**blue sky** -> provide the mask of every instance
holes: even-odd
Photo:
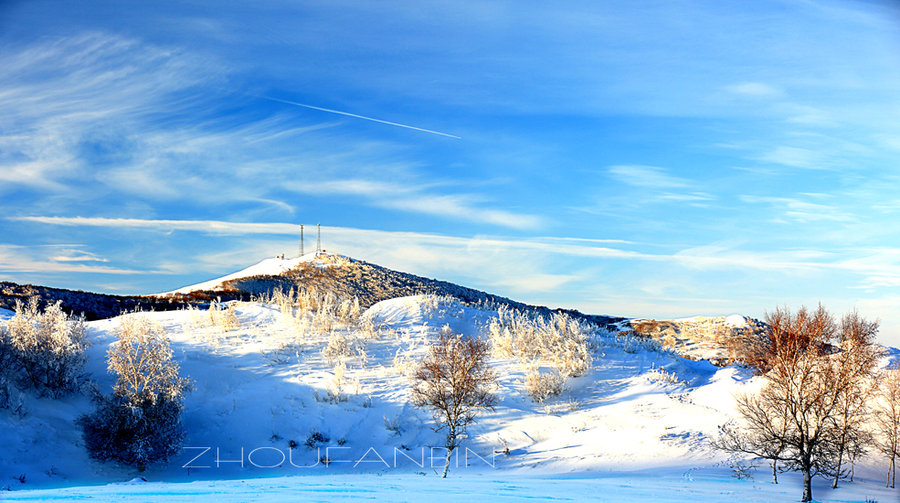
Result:
[[[396,2],[257,2],[223,6],[220,2],[59,2],[38,0],[0,5],[0,279],[116,293],[152,293],[219,276],[278,253],[297,253],[297,224],[323,224],[325,249],[417,274],[445,279],[530,302],[626,316],[662,317],[743,313],[757,317],[779,305],[824,304],[837,312],[854,308],[883,321],[883,340],[900,345],[900,168],[900,10],[889,2],[824,1]]]

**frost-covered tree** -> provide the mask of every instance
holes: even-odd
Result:
[[[871,438],[867,424],[870,417],[870,404],[873,393],[872,382],[880,351],[874,342],[878,331],[878,322],[866,320],[853,310],[842,318],[838,335],[838,351],[827,357],[831,367],[829,375],[832,387],[838,391],[836,406],[833,416],[833,439],[830,443],[832,453],[830,462],[826,466],[825,472],[832,477],[832,488],[836,488],[840,479],[847,476],[846,464],[848,460],[851,465],[864,454]]]
[[[900,455],[900,362],[896,362],[893,366],[883,371],[881,379],[881,385],[878,392],[880,402],[875,411],[876,439],[876,448],[888,458],[888,466],[886,486],[894,488],[896,475],[896,462]]]
[[[166,461],[180,449],[184,436],[182,418],[184,394],[189,390],[190,381],[180,376],[178,364],[172,361],[172,351],[165,333],[140,312],[121,317],[117,341],[111,345],[108,354],[108,370],[117,376],[112,395],[96,397],[97,407],[94,413],[83,416],[79,419],[87,449],[92,457],[102,460],[112,460],[144,470],[149,464]]]
[[[14,377],[13,368],[15,364],[14,352],[12,346],[9,341],[9,336],[5,326],[0,323],[0,409],[5,408],[15,408],[15,403],[18,396],[18,392],[12,381]]]
[[[495,375],[487,366],[488,345],[484,340],[463,337],[446,328],[440,332],[437,342],[431,346],[427,355],[418,365],[413,376],[413,386],[411,392],[411,402],[416,406],[430,409],[436,424],[435,431],[446,430],[445,448],[447,452],[445,465],[441,476],[445,478],[449,468],[453,450],[459,446],[468,425],[474,421],[477,414],[481,409],[493,409],[496,399],[489,391],[496,381]]]
[[[80,381],[85,360],[84,354],[87,344],[83,317],[70,317],[62,310],[60,302],[48,305],[44,310],[39,309],[37,297],[32,297],[27,304],[17,301],[15,316],[7,322],[5,341],[11,351],[10,368],[17,375],[19,384],[35,388],[41,393],[56,397],[75,389]]]

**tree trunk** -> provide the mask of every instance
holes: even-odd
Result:
[[[444,468],[442,473],[441,478],[446,478],[449,468],[451,460],[452,453],[456,446],[456,432],[454,427],[450,426],[448,431],[446,447],[447,449],[447,453]]]
[[[777,462],[776,460],[772,460],[771,467],[772,465],[772,474],[773,484],[778,484],[777,473]]]
[[[890,460],[887,477],[886,487],[894,488],[895,476],[895,457],[892,455],[890,458]]]
[[[803,482],[803,495],[801,501],[804,502],[808,502],[812,501],[811,481],[811,477],[810,470],[807,466],[802,468]]]
[[[447,449],[447,453],[445,463],[442,474],[441,473],[441,478],[446,478],[449,468],[451,460],[453,450],[452,446]]]
[[[839,449],[834,478],[832,484],[832,489],[836,489],[838,486],[838,481],[841,473],[841,469],[843,458],[843,449],[842,445]]]

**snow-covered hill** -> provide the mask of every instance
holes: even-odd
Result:
[[[440,436],[430,430],[429,414],[407,404],[408,371],[413,361],[422,356],[438,328],[448,324],[454,331],[483,337],[483,327],[493,314],[430,295],[382,301],[365,312],[362,319],[373,321],[378,333],[362,334],[349,327],[345,334],[359,350],[346,361],[345,375],[339,384],[334,364],[323,355],[330,335],[307,332],[298,336],[297,327],[273,305],[238,303],[235,307],[240,327],[229,331],[209,323],[203,310],[148,313],[170,336],[182,371],[196,382],[186,404],[187,445],[219,448],[222,459],[240,459],[240,448],[273,447],[288,453],[291,440],[303,445],[314,430],[324,434],[350,458],[362,455],[370,445],[391,456],[395,447],[406,446],[413,450],[440,444]],[[715,431],[730,407],[727,395],[749,377],[746,373],[642,349],[638,344],[627,348],[611,334],[598,335],[593,371],[571,381],[564,394],[543,404],[534,403],[523,391],[524,366],[509,360],[495,359],[492,364],[501,376],[497,411],[486,413],[471,431],[470,447],[487,458],[507,444],[512,454],[496,461],[505,468],[539,467],[546,470],[581,470],[647,466],[647,458],[659,465],[714,458],[702,440]],[[0,463],[3,474],[21,470],[34,485],[65,480],[88,482],[128,476],[128,471],[88,460],[70,420],[91,408],[86,397],[76,395],[61,401],[28,397],[24,418],[5,417],[0,440],[12,454]],[[105,372],[105,351],[114,338],[118,319],[88,323],[92,344],[88,366],[101,390],[109,392],[113,377]],[[191,477],[211,478],[289,472],[290,468],[264,469],[228,464],[216,469],[190,469]],[[150,470],[149,477],[185,479],[190,451],[183,460]],[[315,451],[304,447],[293,453],[305,461],[316,460]],[[46,457],[48,448],[66,455]],[[329,471],[345,471],[346,465],[328,467]],[[369,471],[381,471],[383,466],[365,465]],[[203,458],[195,464],[210,464]]]
[[[199,291],[213,291],[225,288],[225,284],[230,281],[258,276],[278,276],[297,268],[302,264],[307,263],[319,266],[326,266],[331,265],[326,261],[322,260],[326,255],[316,252],[312,252],[299,257],[287,258],[283,256],[268,258],[244,269],[218,278],[159,294],[156,296],[169,296],[177,294],[186,294]]]
[[[415,481],[416,473],[431,478],[442,463],[441,434],[431,430],[431,415],[408,404],[409,371],[442,326],[471,336],[486,337],[484,327],[497,312],[468,306],[446,297],[421,295],[381,301],[364,312],[360,322],[321,333],[306,327],[271,304],[233,303],[238,326],[215,325],[208,312],[196,310],[146,313],[168,333],[183,373],[194,380],[194,390],[186,400],[185,424],[188,434],[183,453],[166,466],[154,466],[140,476],[152,482],[206,481],[200,485],[180,486],[150,484],[153,492],[209,495],[211,480],[340,474],[352,495],[354,484],[375,480],[362,473]],[[756,494],[766,484],[733,480],[724,456],[711,448],[708,441],[733,414],[733,393],[758,385],[748,372],[735,367],[717,368],[708,362],[687,360],[638,339],[598,330],[589,335],[594,367],[581,377],[568,380],[566,391],[540,405],[527,396],[523,382],[526,366],[516,361],[495,356],[490,363],[500,376],[497,408],[480,415],[451,470],[451,477],[470,477],[495,491],[499,482],[525,476],[523,487],[537,488],[539,477],[565,473],[586,477],[614,473],[659,473],[691,485],[699,478],[712,477],[717,493]],[[0,410],[0,473],[5,477],[0,484],[14,490],[129,481],[139,475],[133,470],[89,459],[73,420],[92,409],[87,396],[76,394],[60,400],[27,396],[21,416]],[[102,392],[109,392],[113,379],[105,370],[105,356],[120,321],[112,319],[88,323],[91,346],[87,367]],[[329,361],[327,347],[336,332],[352,349],[341,362]],[[148,488],[115,484],[96,493],[101,499],[133,492],[137,499]],[[869,479],[874,475],[863,467],[852,487],[883,495]],[[72,489],[55,492],[14,493],[14,498],[76,497]],[[284,497],[294,478],[268,486],[275,482],[255,482]],[[560,487],[587,488],[573,479]],[[834,494],[860,496],[855,488]],[[386,497],[391,486],[372,490]],[[617,494],[628,494],[630,489],[620,487]]]
[[[501,304],[517,309],[537,311],[545,315],[555,312],[563,312],[605,326],[621,321],[626,318],[603,315],[584,314],[574,310],[529,305],[511,299],[441,280],[428,278],[390,269],[342,255],[329,253],[315,253],[296,258],[277,257],[265,260],[246,269],[208,281],[151,297],[157,301],[168,300],[186,302],[221,300],[247,300],[269,295],[278,290],[288,291],[292,289],[315,290],[347,297],[357,297],[361,305],[367,307],[384,300],[425,293],[451,296],[470,304]]]

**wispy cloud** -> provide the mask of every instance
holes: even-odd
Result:
[[[206,220],[161,220],[93,217],[58,217],[26,216],[24,217],[12,217],[8,220],[67,226],[117,228],[130,228],[169,232],[175,230],[201,232],[211,234],[245,235],[260,234],[295,234],[299,232],[299,225],[284,223],[248,223]]]
[[[607,173],[620,182],[631,186],[654,189],[666,189],[687,188],[692,185],[688,180],[668,174],[664,168],[652,166],[636,165],[617,165],[608,168]]]
[[[837,122],[830,113],[820,108],[807,105],[788,104],[783,107],[787,117],[786,121],[795,124],[809,126],[835,126]]]
[[[11,70],[0,83],[0,130],[0,191],[23,185],[60,194],[52,201],[60,213],[76,213],[86,200],[102,197],[117,199],[128,193],[153,206],[175,203],[233,206],[245,202],[256,203],[259,215],[274,208],[283,215],[294,214],[295,206],[284,199],[284,189],[310,195],[337,194],[364,198],[357,202],[375,207],[437,217],[520,229],[541,227],[547,219],[505,208],[478,194],[449,190],[435,182],[416,183],[422,177],[418,161],[409,160],[398,146],[385,141],[333,135],[327,131],[335,122],[311,122],[280,111],[271,116],[217,116],[215,97],[198,89],[215,83],[226,70],[213,59],[184,50],[160,47],[108,33],[96,32],[77,37],[53,39],[37,45],[14,48],[0,57],[0,66]],[[454,135],[354,114],[275,99],[277,101],[446,136]],[[347,173],[405,180],[410,183],[389,183],[373,178],[346,179]],[[291,183],[299,171],[315,183]],[[189,124],[182,119],[186,113],[193,117]]]
[[[717,198],[711,194],[704,192],[691,192],[689,193],[667,193],[660,196],[658,199],[670,201],[694,203],[698,203],[715,200]]]
[[[815,151],[806,148],[790,146],[778,146],[773,149],[760,155],[758,159],[764,162],[783,165],[796,168],[815,169],[824,169],[827,167],[822,164],[823,159],[822,155]]]
[[[83,264],[81,260],[74,260],[70,257],[47,256],[45,248],[37,246],[33,247],[27,246],[4,244],[0,244],[0,271],[8,273],[84,273],[122,275],[146,274],[150,271]]]
[[[819,221],[842,222],[850,222],[856,219],[849,213],[837,206],[803,200],[798,198],[743,195],[740,195],[740,201],[754,204],[758,203],[767,204],[779,210],[781,218],[797,222],[814,222]]]
[[[628,195],[602,203],[613,205],[608,211],[613,214],[617,213],[624,207],[632,207],[639,206],[649,203],[678,203],[698,207],[706,207],[708,203],[717,199],[715,195],[702,190],[709,187],[689,179],[673,175],[670,171],[662,167],[642,165],[614,165],[605,170],[608,176],[625,185],[632,187],[632,191],[639,192],[639,197]],[[591,208],[580,208],[584,211],[593,212]]]
[[[727,86],[726,85],[726,90],[735,94],[754,97],[777,97],[783,95],[783,91],[773,86],[759,82],[744,82]]]
[[[423,194],[417,197],[389,199],[382,199],[377,203],[381,206],[406,211],[410,211],[444,217],[451,217],[472,222],[478,222],[519,229],[530,229],[535,230],[545,227],[546,218],[539,216],[515,213],[503,210],[480,207],[475,204],[474,197],[469,195],[436,195],[432,196]]]
[[[72,37],[47,39],[36,45],[6,47],[0,57],[0,64],[5,70],[0,83],[0,107],[4,112],[0,118],[3,128],[0,141],[0,182],[60,191],[68,187],[62,182],[84,178],[84,167],[78,153],[90,131],[102,130],[107,120],[115,119],[117,128],[128,127],[135,119],[157,113],[161,104],[167,109],[184,106],[172,94],[198,83],[210,76],[208,62],[177,51],[138,44],[136,41],[107,33],[95,32]]]
[[[295,192],[326,195],[358,195],[372,197],[405,195],[419,192],[423,187],[412,184],[400,184],[376,180],[354,179],[341,179],[337,180],[308,180],[300,182],[296,181],[289,181],[285,183],[286,187]]]
[[[495,225],[519,229],[537,229],[545,226],[546,219],[539,216],[487,207],[483,199],[471,194],[446,194],[436,193],[428,189],[438,184],[418,184],[414,183],[398,184],[376,180],[348,179],[346,180],[311,180],[303,182],[287,182],[284,187],[294,191],[313,195],[326,196],[335,194],[363,196],[379,207],[468,221]]]
[[[109,262],[109,259],[100,256],[92,253],[77,249],[64,248],[59,250],[59,251],[65,255],[59,255],[51,256],[49,260],[56,262]]]

